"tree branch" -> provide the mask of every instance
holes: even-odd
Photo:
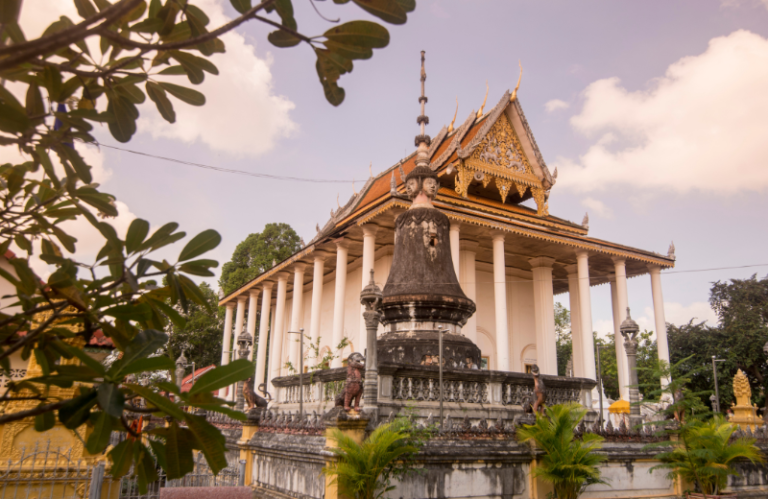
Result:
[[[135,8],[143,0],[119,0],[121,1],[74,26],[51,35],[21,44],[0,48],[0,56],[8,54],[6,58],[0,60],[0,70],[7,69],[49,52],[68,46],[108,27],[115,21]],[[105,21],[91,30],[87,27],[103,19]]]
[[[254,19],[255,18],[265,23],[275,27],[292,35],[306,42],[311,44],[312,39],[303,35],[292,29],[284,26],[278,23],[267,18],[256,15],[254,15]]]
[[[71,399],[61,401],[36,407],[36,408],[18,412],[17,413],[7,414],[0,416],[0,424],[11,422],[34,416],[58,409]]]
[[[265,0],[228,23],[223,25],[215,30],[196,37],[181,41],[169,43],[147,43],[139,42],[125,38],[114,32],[106,29],[98,29],[99,35],[125,47],[138,48],[148,51],[157,50],[173,50],[186,48],[210,41],[231,30],[250,19],[258,17],[255,13],[274,3],[277,0]]]

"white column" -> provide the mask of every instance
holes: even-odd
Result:
[[[283,345],[285,330],[284,326],[285,320],[285,307],[287,287],[287,281],[289,274],[285,272],[281,272],[277,274],[277,293],[275,311],[275,318],[271,333],[272,341],[269,377],[271,379],[281,376],[282,368],[284,363],[283,358]]]
[[[221,366],[229,364],[229,358],[228,353],[231,349],[232,324],[233,314],[235,303],[231,301],[226,304],[224,329],[223,334],[222,347]]]
[[[304,284],[303,284],[306,267],[305,263],[296,263],[294,266],[294,275],[290,331],[294,332],[298,332],[302,326],[303,304],[304,304],[303,293]],[[292,335],[287,338],[291,346],[289,350],[290,360],[298,373],[299,363],[300,356],[305,355],[305,352],[300,352],[300,340],[299,335]]]
[[[272,283],[264,283],[263,290],[261,310],[261,315],[258,344],[256,358],[256,371],[255,376],[254,389],[258,390],[259,385],[266,382],[265,374],[267,358],[267,348],[269,332],[270,318],[270,310],[272,294]]]
[[[623,400],[629,400],[629,377],[626,353],[623,345],[624,341],[620,331],[620,325],[626,318],[628,303],[628,297],[625,259],[617,257],[613,257],[615,272],[615,283],[616,294],[614,316],[615,329],[614,334],[615,338],[620,395]]]
[[[584,372],[584,364],[582,344],[582,334],[580,312],[578,265],[570,265],[565,267],[568,274],[570,313],[572,348],[573,376],[578,377],[585,377]]]
[[[460,282],[462,289],[468,298],[477,304],[476,271],[476,253],[480,243],[463,239],[460,243],[460,250],[459,254],[460,264]],[[463,334],[477,345],[477,312],[468,319],[466,324],[462,329]],[[484,355],[490,355],[492,352],[480,352]]]
[[[509,344],[506,300],[506,271],[504,247],[505,237],[505,233],[500,231],[496,231],[492,233],[493,248],[493,264],[494,288],[496,343],[496,360],[497,370],[504,371],[509,371]]]
[[[596,367],[594,351],[594,344],[592,320],[590,280],[588,260],[589,256],[586,251],[577,251],[578,281],[579,287],[580,323],[582,346],[582,361],[584,368],[584,372],[583,377],[594,380],[596,380]],[[591,400],[588,400],[586,405],[591,407]]]
[[[661,282],[660,267],[656,265],[647,265],[650,273],[653,302],[658,354],[658,358],[669,364],[670,360],[666,326],[664,306]],[[661,380],[662,387],[668,385],[670,381],[667,377]]]
[[[234,337],[229,349],[227,364],[237,358],[236,351],[237,339],[243,330],[245,311],[247,297],[244,295],[239,295],[237,298],[237,304],[235,324]],[[235,391],[236,385],[232,385],[228,388],[227,399],[231,401],[234,401],[236,397]]]
[[[248,359],[252,361],[254,356],[254,352],[256,349],[256,337],[255,333],[257,316],[257,305],[260,289],[251,289],[249,292],[249,303],[247,325],[246,332],[251,335],[251,337],[254,342],[250,349]]]
[[[532,268],[534,299],[534,314],[538,363],[539,370],[542,374],[557,375],[557,364],[556,337],[554,317],[554,302],[552,275],[552,266],[556,260],[546,257],[539,257],[528,260]]]
[[[324,264],[326,257],[326,253],[322,252],[316,252],[314,256],[313,267],[313,279],[310,324],[310,332],[311,342],[319,346],[318,341],[320,335],[321,315],[322,295],[323,297]],[[319,363],[320,358],[316,358],[315,364]]]
[[[342,367],[342,363],[341,352],[336,352],[336,348],[342,340],[344,331],[344,306],[346,291],[347,270],[348,248],[348,242],[342,239],[336,240],[337,251],[335,285],[334,310],[332,332],[332,342],[330,346],[332,353],[338,356],[332,360],[332,367]]]
[[[450,230],[449,235],[451,252],[454,269],[457,278],[460,282],[460,231],[461,223],[456,221],[450,221]]]
[[[362,277],[360,291],[370,282],[370,271],[374,269],[375,257],[375,247],[376,237],[379,227],[372,224],[362,224],[363,236]],[[359,336],[358,342],[359,346],[357,350],[361,353],[366,352],[367,346],[367,333],[363,314],[364,308],[361,304]]]

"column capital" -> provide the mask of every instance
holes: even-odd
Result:
[[[377,225],[369,223],[361,225],[361,228],[365,236],[375,236],[378,231],[380,227]]]
[[[652,274],[659,274],[662,268],[660,265],[654,264],[647,264],[648,271]]]
[[[246,302],[248,298],[245,294],[242,294],[237,296],[238,306],[240,303],[244,303]]]
[[[462,222],[455,220],[453,220],[449,219],[450,225],[450,231],[460,231],[461,225],[462,227]]]
[[[587,258],[591,255],[590,254],[589,250],[583,249],[576,249],[574,253],[576,254],[577,258]]]
[[[307,266],[306,264],[302,262],[297,262],[299,263],[294,264],[294,274],[303,274],[305,271]]]
[[[337,247],[337,250],[341,248],[346,249],[348,248],[350,244],[349,240],[348,240],[344,238],[339,238],[333,241]]]
[[[537,257],[529,259],[529,263],[533,269],[538,268],[551,268],[556,261],[554,258],[546,257]]]
[[[270,293],[273,287],[273,283],[271,282],[264,282],[262,285],[263,291],[265,293]]]
[[[504,241],[507,232],[502,230],[493,230],[489,233],[491,237],[494,242],[500,240]]]
[[[255,299],[256,297],[257,299],[260,293],[261,293],[261,289],[257,288],[251,288],[249,291],[249,295]]]
[[[574,276],[578,276],[578,267],[577,263],[572,265],[568,265],[564,267],[569,277]]]
[[[626,262],[626,258],[625,257],[617,256],[612,256],[611,258],[614,263],[615,266],[625,266]]]
[[[476,252],[479,248],[479,243],[476,241],[469,240],[463,239],[465,240],[460,240],[459,246],[461,251],[467,251]]]
[[[313,252],[313,262],[322,261],[324,262],[330,255],[328,252],[320,250]]]
[[[234,301],[230,301],[226,303],[225,306],[228,309],[234,309],[234,308],[236,304]]]
[[[276,279],[277,277],[278,282],[283,281],[283,282],[287,282],[287,281],[290,276],[291,275],[287,272],[280,272],[275,275]]]

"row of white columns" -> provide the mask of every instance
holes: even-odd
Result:
[[[246,301],[248,305],[247,332],[254,337],[257,312],[257,301],[261,292],[261,318],[258,346],[254,345],[250,357],[257,350],[255,388],[282,372],[285,354],[298,370],[299,350],[299,343],[292,338],[287,352],[283,352],[285,329],[287,284],[291,274],[282,271],[276,275],[277,289],[273,319],[269,322],[273,283],[264,283],[261,289],[250,290],[250,300],[245,296],[238,297],[236,312],[234,303],[227,303],[224,328],[222,365],[228,364],[235,348],[230,332],[234,333],[235,341],[243,329]],[[592,324],[588,251],[576,251],[577,264],[566,267],[568,273],[573,346],[574,376],[596,379]],[[543,374],[557,374],[556,339],[554,317],[552,270],[555,259],[544,257],[531,258],[537,362]],[[502,230],[492,232],[495,315],[496,323],[496,370],[511,370],[507,313],[505,247],[505,234]],[[628,374],[624,349],[618,325],[625,319],[628,301],[625,259],[614,257],[615,279],[611,281],[615,342],[622,399],[628,400]],[[465,293],[473,301],[477,300],[476,277],[476,255],[479,243],[460,239],[460,223],[452,222],[450,230],[450,242],[454,269]],[[336,268],[331,348],[335,348],[343,339],[348,255],[348,242],[342,238],[336,241]],[[330,255],[324,252],[314,254],[310,326],[309,337],[316,345],[320,334],[325,259]],[[649,265],[652,288],[659,358],[669,361],[659,266]],[[298,331],[302,324],[303,310],[303,281],[307,264],[296,263],[293,274],[293,292],[290,331]],[[367,283],[374,265],[376,225],[366,224],[363,228],[362,289]],[[477,344],[477,317],[473,314],[465,327],[467,337]],[[332,367],[341,367],[342,359],[338,357],[332,360]],[[267,370],[267,342],[271,351]],[[364,338],[358,349],[363,352],[366,347]],[[233,401],[236,395],[230,390],[227,397]],[[232,328],[233,311],[235,316],[234,332]]]

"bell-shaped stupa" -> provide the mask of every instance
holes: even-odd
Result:
[[[391,271],[384,289],[380,309],[386,332],[377,341],[378,362],[430,365],[438,365],[438,335],[443,334],[443,366],[450,368],[472,368],[480,364],[480,349],[461,333],[461,328],[476,310],[475,303],[464,294],[454,271],[449,238],[450,223],[447,216],[431,205],[439,188],[438,176],[429,168],[428,150],[431,139],[425,133],[424,127],[429,121],[423,110],[427,99],[424,94],[424,52],[422,52],[422,69],[421,74],[422,94],[420,100],[422,113],[417,120],[421,127],[421,134],[416,137],[417,152],[415,168],[405,177],[406,192],[413,205],[397,217],[395,229],[395,246]]]

